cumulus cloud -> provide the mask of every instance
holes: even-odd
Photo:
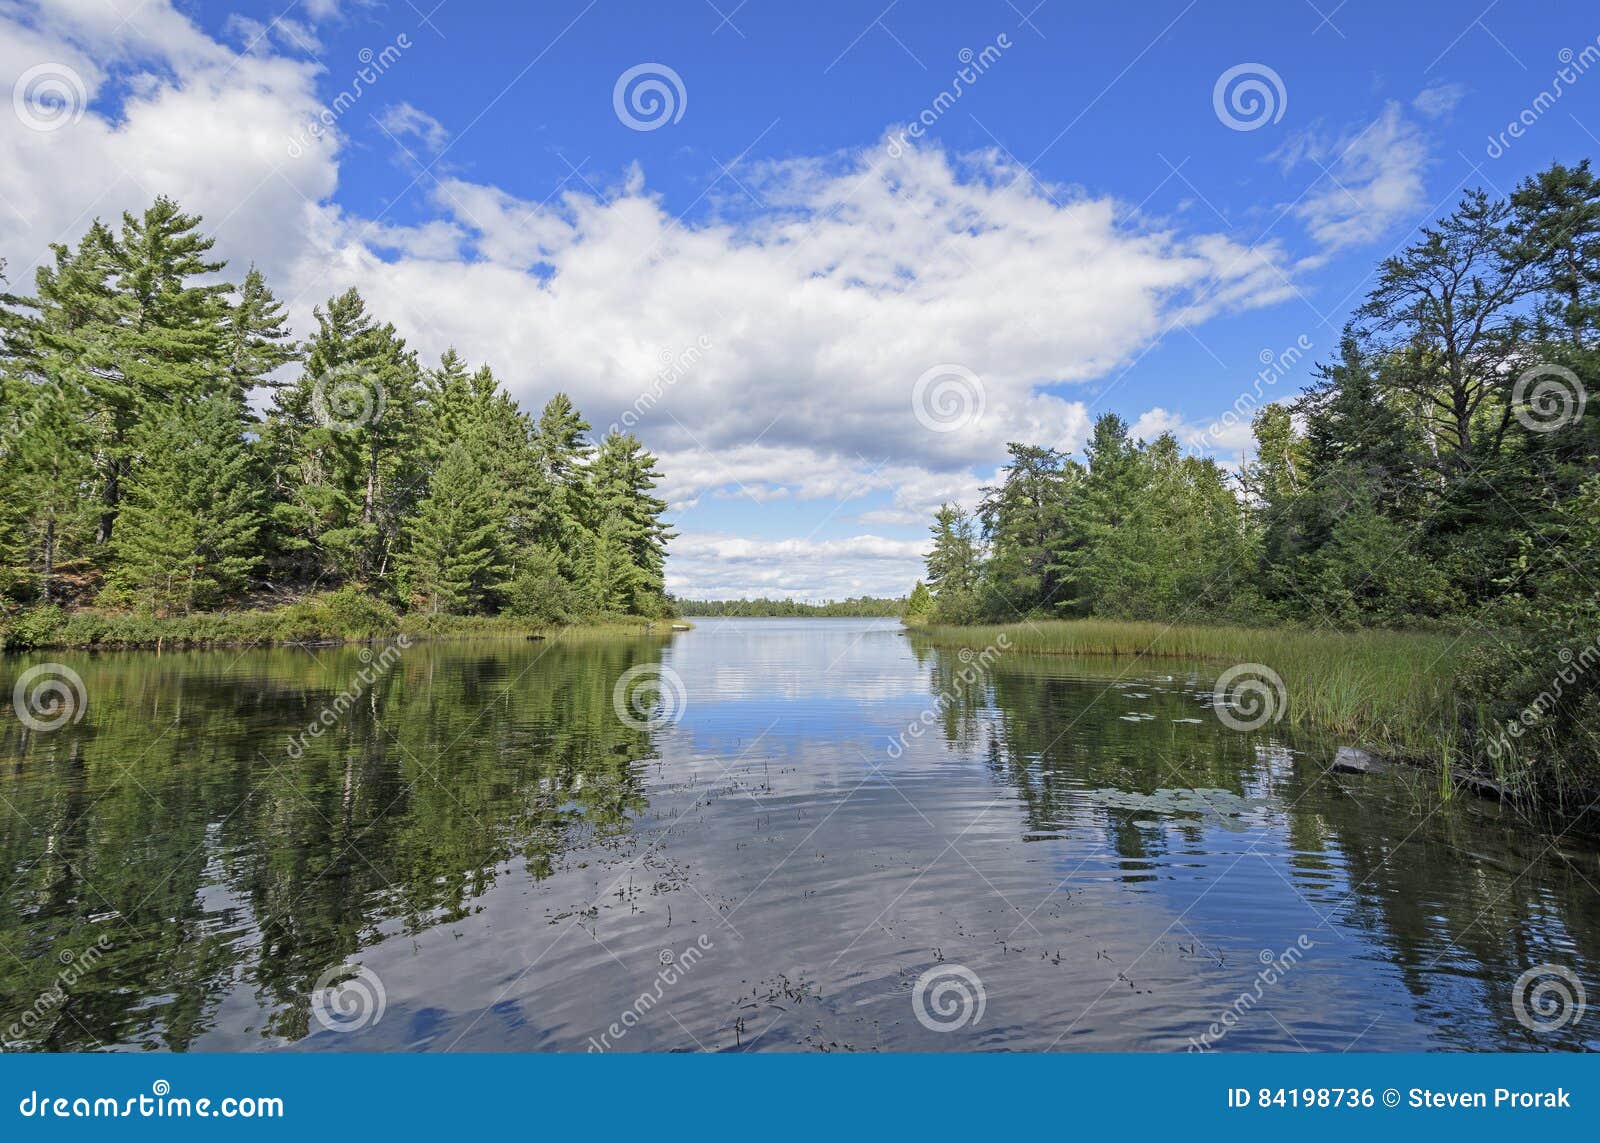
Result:
[[[605,196],[570,191],[553,203],[529,203],[492,187],[446,178],[432,191],[435,211],[466,235],[466,258],[375,260],[355,219],[313,260],[322,278],[352,274],[384,313],[414,312],[418,343],[431,352],[450,343],[475,346],[498,362],[539,362],[528,386],[578,392],[601,424],[633,408],[632,427],[662,448],[727,454],[758,442],[769,467],[797,462],[764,478],[783,484],[817,484],[818,455],[833,469],[909,462],[940,472],[993,461],[1008,440],[1073,440],[1085,432],[1084,411],[1062,388],[1105,374],[1176,322],[1276,300],[1287,292],[1275,249],[1248,249],[1226,237],[1121,228],[1111,199],[1067,198],[1059,205],[989,156],[966,161],[935,151],[890,160],[866,150],[843,158],[826,174],[809,163],[767,176],[789,205],[736,221],[681,222],[635,177]],[[917,379],[930,369],[951,362],[972,374],[981,390],[981,409],[954,431],[935,431],[912,403]],[[693,366],[660,386],[661,362],[693,345],[706,346]],[[639,394],[657,388],[662,396],[639,409]]]
[[[165,193],[204,215],[224,254],[240,263],[254,257],[282,283],[304,253],[285,238],[305,231],[335,188],[337,139],[328,135],[291,160],[288,141],[316,114],[315,64],[262,53],[242,55],[206,37],[163,1],[118,6],[99,0],[54,0],[47,18],[35,7],[0,14],[0,83],[10,92],[29,69],[48,68],[71,91],[75,111],[50,130],[35,117],[0,115],[0,246],[12,284],[30,286],[31,268],[48,255],[48,243],[75,241],[94,216],[115,219]]]
[[[667,571],[669,590],[695,598],[724,598],[746,596],[804,599],[841,599],[859,595],[901,596],[910,589],[907,568],[919,565],[925,544],[920,540],[896,540],[868,534],[842,539],[810,539],[756,540],[718,534],[683,535],[673,545]]]
[[[419,223],[350,214],[335,201],[344,131],[370,118],[433,153],[446,146],[446,130],[423,109],[370,94],[326,133],[306,133],[345,82],[253,25],[235,23],[251,51],[210,39],[168,0],[57,0],[0,7],[0,80],[8,89],[27,68],[55,60],[82,80],[82,118],[51,132],[31,130],[15,116],[0,116],[0,253],[18,287],[51,241],[72,241],[95,215],[112,218],[167,193],[204,216],[224,258],[261,263],[303,334],[314,303],[353,285],[429,359],[453,344],[489,363],[526,405],[566,389],[598,427],[621,422],[661,455],[667,495],[681,510],[737,495],[768,505],[837,500],[836,519],[864,529],[921,528],[941,500],[972,504],[1010,440],[1081,445],[1091,417],[1073,389],[1129,363],[1172,327],[1278,301],[1290,293],[1284,250],[1142,219],[1112,198],[1039,183],[994,152],[954,156],[934,147],[890,157],[883,146],[741,167],[737,176],[761,203],[679,219],[639,168],[535,200],[437,168],[414,185],[428,209]],[[864,535],[851,540],[760,542],[690,532],[672,547],[674,586],[706,592],[764,590],[814,595],[903,590],[915,575],[923,541]],[[1421,162],[1416,131],[1393,109],[1332,158],[1341,196],[1304,204],[1307,227],[1329,245],[1360,241],[1378,218],[1393,218],[1418,192]],[[951,432],[913,407],[918,377],[954,364],[977,378],[980,398]],[[309,5],[313,19],[338,18],[337,3]]]

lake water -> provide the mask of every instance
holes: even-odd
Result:
[[[26,669],[56,662],[81,679],[81,702],[57,729],[29,729],[7,708],[0,723],[0,1034],[6,1048],[367,1051],[1020,1050],[1472,1050],[1600,1047],[1600,1013],[1578,1009],[1577,988],[1600,1006],[1600,867],[1593,841],[1523,823],[1514,811],[1471,800],[1442,803],[1430,778],[1329,775],[1330,744],[1229,729],[1208,705],[1215,669],[929,649],[890,620],[709,620],[675,636],[179,653],[37,654],[0,661],[6,696]]]

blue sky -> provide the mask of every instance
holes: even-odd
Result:
[[[0,251],[16,284],[49,243],[165,192],[204,212],[228,257],[261,262],[304,330],[313,303],[353,284],[429,358],[450,344],[491,365],[526,404],[566,388],[598,426],[625,421],[662,457],[679,536],[668,563],[671,586],[694,595],[783,594],[809,598],[904,590],[915,576],[929,512],[943,498],[972,501],[1013,438],[1074,448],[1105,410],[1234,463],[1248,442],[1244,425],[1212,425],[1244,393],[1289,397],[1330,353],[1375,264],[1471,185],[1502,192],[1554,159],[1572,163],[1600,148],[1600,16],[1589,4],[1388,4],[1351,0],[1069,6],[1062,1],[782,5],[703,0],[670,5],[578,0],[533,5],[317,0],[231,5],[145,0],[0,2],[0,69],[15,98],[0,130]],[[41,81],[66,94],[67,114],[44,123],[26,101]],[[666,115],[629,103],[628,72],[659,81]],[[1280,362],[1269,386],[1256,381],[1266,357]]]

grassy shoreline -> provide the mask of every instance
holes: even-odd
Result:
[[[421,639],[506,638],[573,632],[624,635],[668,632],[675,620],[622,615],[595,616],[569,623],[505,616],[399,614],[381,601],[349,590],[307,597],[275,607],[163,617],[88,609],[36,609],[0,618],[0,653],[40,650],[156,650],[358,643],[404,636]]]
[[[1270,668],[1282,681],[1283,722],[1292,728],[1332,735],[1387,758],[1439,772],[1442,790],[1464,784],[1485,793],[1485,779],[1503,792],[1536,801],[1550,801],[1561,793],[1524,782],[1476,744],[1474,713],[1458,695],[1455,681],[1468,649],[1468,641],[1455,634],[1378,630],[1343,632],[1282,628],[1210,627],[1096,620],[1052,620],[991,626],[916,626],[912,630],[935,645],[983,649],[1006,637],[1006,653],[1127,657],[1220,665],[1259,664]]]

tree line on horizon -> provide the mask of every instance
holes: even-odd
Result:
[[[1555,674],[1581,652],[1600,648],[1600,465],[1600,363],[1600,184],[1586,160],[1572,167],[1556,164],[1524,181],[1505,199],[1477,191],[1376,269],[1376,283],[1344,330],[1337,354],[1297,397],[1258,408],[1253,419],[1254,454],[1236,474],[1209,457],[1187,454],[1171,432],[1143,441],[1114,413],[1098,418],[1080,458],[1050,447],[1012,443],[1001,483],[985,489],[975,512],[944,504],[933,522],[926,595],[910,609],[940,623],[994,622],[1041,616],[1358,626],[1471,628],[1476,646],[1461,683],[1498,720],[1540,702],[1539,726],[1554,739],[1600,746],[1600,671],[1582,672],[1550,693]]]
[[[690,599],[673,596],[671,602],[677,613],[686,617],[898,617],[905,613],[906,599],[864,596],[814,602],[762,597],[745,599],[711,600]]]
[[[431,367],[351,289],[314,308],[316,329],[303,345],[293,340],[282,305],[253,264],[238,286],[225,283],[199,219],[165,196],[113,229],[97,219],[75,246],[53,245],[29,295],[0,295],[0,600],[8,607],[91,604],[168,615],[226,607],[262,594],[347,586],[424,613],[509,613],[546,623],[608,613],[665,614],[663,567],[667,540],[656,460],[632,434],[611,432],[598,439],[566,394],[555,393],[536,417],[521,410],[487,364],[473,369],[452,347]]]

